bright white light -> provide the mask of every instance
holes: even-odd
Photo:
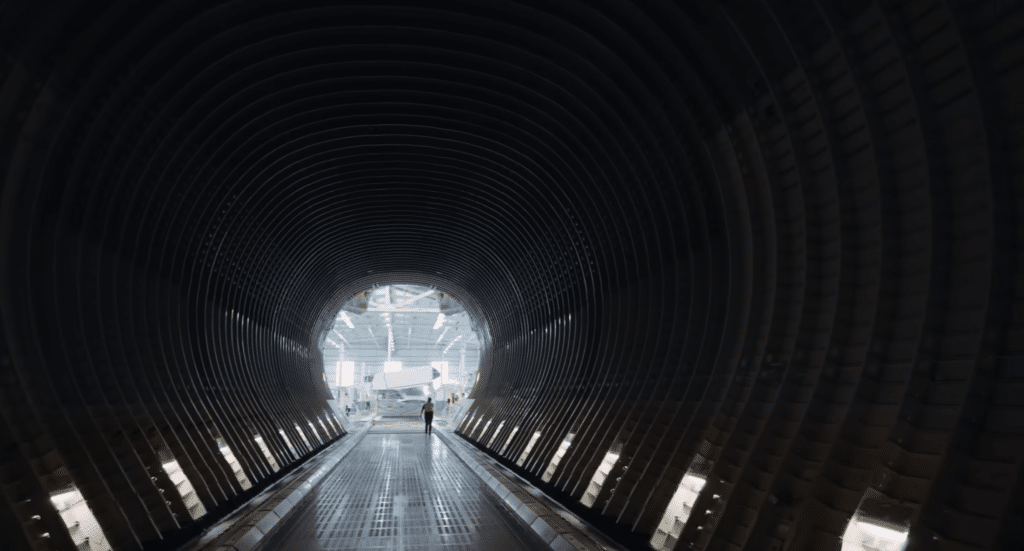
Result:
[[[67,527],[74,544],[80,548],[85,544],[91,549],[98,551],[110,551],[111,547],[88,504],[76,487],[72,486],[72,490],[51,496],[51,500],[61,519]],[[41,537],[49,537],[49,533],[43,532]],[[88,537],[88,543],[86,544],[86,537]]]
[[[426,291],[406,298],[397,302],[392,302],[392,291],[390,287],[383,287],[373,293],[376,300],[378,298],[382,301],[371,300],[367,306],[367,311],[404,312],[412,313],[429,312],[438,312],[438,306],[416,307],[410,305],[421,299],[425,298],[434,293],[435,289],[429,289]]]
[[[500,433],[504,425],[504,421],[501,421],[492,435],[488,443],[488,447],[492,446]],[[486,433],[486,426],[484,431]]]
[[[354,381],[355,361],[342,361],[341,363],[340,386],[345,387],[350,387],[354,385]]]
[[[706,478],[696,474],[691,466],[690,470],[685,474],[664,512],[658,527],[650,541],[651,547],[660,551],[672,548],[691,514],[693,507],[706,483]]]
[[[82,500],[83,498],[81,494],[76,490],[53,495],[52,495],[50,499],[58,509],[60,511],[67,509],[70,505]]]
[[[587,490],[580,502],[591,508],[595,503],[596,499],[602,488],[605,481],[611,470],[620,457],[618,453],[608,451],[597,469],[594,473]]]
[[[271,467],[275,472],[281,469],[280,467],[271,453],[268,447],[260,435],[257,434],[254,438],[254,441],[258,444]]]
[[[279,429],[278,431],[280,435],[285,442],[287,446],[294,456],[298,457],[299,455],[296,449],[292,444],[283,429]]]
[[[445,319],[445,314],[443,313],[439,313],[437,318],[433,327],[433,330],[440,328],[443,323]]]
[[[304,432],[298,424],[299,423],[293,423],[295,427],[297,433],[309,449],[313,448],[312,447],[309,440]]]
[[[430,387],[425,385],[424,387],[423,385],[423,390],[425,395],[429,395],[430,393]]]
[[[190,480],[181,469],[180,464],[175,460],[165,463],[161,463],[163,468],[175,486],[189,511],[190,516],[195,520],[206,514],[206,509],[199,500],[195,490]]]
[[[462,334],[450,342],[445,348],[442,353],[447,353],[447,352],[451,347],[453,345],[462,338]]]
[[[542,476],[542,479],[545,483],[550,481],[562,458],[571,444],[574,438],[574,433],[569,433],[560,444],[549,464],[548,468]]]
[[[342,311],[339,316],[342,320],[350,329],[354,329],[354,325],[347,313],[347,312]]]
[[[862,521],[857,522],[859,528],[874,535],[896,542],[901,542],[907,538],[907,533],[894,530],[873,523]]]
[[[232,451],[223,439],[218,437],[217,439],[218,447],[225,459],[231,467],[236,477],[243,489],[247,489],[251,487],[251,483],[235,457]]]
[[[518,426],[512,428],[512,430],[507,438],[505,443],[501,449],[500,454],[504,455],[512,440],[519,428]]]
[[[390,373],[397,372],[402,370],[402,361],[398,360],[391,360],[383,362],[383,368],[385,373]]]
[[[682,484],[691,488],[695,491],[700,491],[706,483],[706,479],[692,474],[688,474],[684,476]]]
[[[912,509],[898,505],[893,499],[872,488],[867,488],[856,510],[847,524],[841,539],[841,551],[904,551],[908,544],[909,527],[905,524],[912,513]],[[886,519],[877,518],[885,508]]]
[[[521,454],[517,462],[517,465],[522,466],[529,454],[532,450],[535,444],[542,434],[537,430],[532,436],[527,445]]]
[[[377,390],[390,388],[394,389],[413,386],[421,386],[430,384],[433,380],[431,368],[427,367],[411,367],[407,369],[403,368],[401,370],[389,371],[378,373],[373,376],[372,389]]]
[[[906,546],[908,534],[906,531],[899,531],[865,520],[859,520],[860,513],[857,513],[849,523],[842,537],[842,551],[902,551]]]

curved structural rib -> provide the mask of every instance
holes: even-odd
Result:
[[[273,480],[274,473],[345,434],[328,407],[318,343],[343,302],[367,286],[400,282],[437,286],[464,302],[483,338],[481,376],[459,433],[512,462],[550,491],[577,501],[643,541],[680,549],[831,550],[867,495],[896,502],[910,531],[908,549],[998,549],[1024,539],[1024,278],[1020,265],[1024,71],[1024,11],[1019,2],[998,0],[633,2],[611,0],[467,1],[37,2],[25,0],[0,6],[0,312],[0,476],[0,530],[17,550],[67,549],[81,541],[52,507],[50,496],[79,491],[112,549],[134,550],[172,542],[217,512]],[[704,481],[688,504],[695,514],[678,521],[664,515],[686,472]]]

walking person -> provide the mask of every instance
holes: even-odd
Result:
[[[423,405],[421,409],[421,413],[424,417],[425,423],[425,433],[432,434],[432,422],[434,409],[434,405],[431,398],[428,396],[427,402]]]

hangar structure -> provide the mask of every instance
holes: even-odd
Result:
[[[852,531],[907,550],[1019,549],[1024,541],[1024,184],[1024,5],[1018,0],[429,0],[177,0],[7,0],[0,5],[0,529],[12,551],[173,549],[346,435],[346,425],[332,409],[321,344],[347,302],[381,286],[423,286],[457,299],[479,341],[479,373],[456,433],[554,498],[575,506],[631,548],[782,551],[846,550]]]

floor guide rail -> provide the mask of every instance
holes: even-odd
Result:
[[[298,551],[364,549],[444,549],[463,550],[486,549],[537,549],[537,542],[524,527],[520,526],[480,479],[437,436],[409,433],[372,433],[365,436],[360,445],[311,492],[280,527],[256,548],[262,550],[285,549]]]
[[[283,518],[287,517],[309,492],[360,443],[370,427],[364,426],[353,431],[312,458],[295,471],[268,488],[224,519],[191,544],[186,545],[182,550],[193,551],[248,551],[254,548]]]
[[[432,435],[422,434],[422,421],[388,419],[359,429],[311,460],[297,472],[252,500],[185,549],[189,551],[252,551],[282,549],[300,551],[356,549],[552,549],[609,550],[620,548],[553,502],[545,502],[541,493],[442,427]]]

